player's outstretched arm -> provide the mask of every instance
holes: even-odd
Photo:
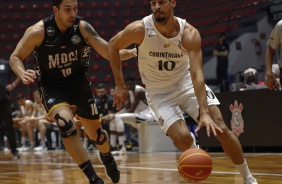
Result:
[[[43,22],[41,21],[36,24],[28,28],[21,39],[18,43],[15,49],[11,55],[9,61],[12,69],[15,73],[22,81],[25,84],[29,84],[33,82],[36,77],[35,72],[35,71],[29,69],[27,70],[26,71],[22,61],[27,57],[28,57],[33,50],[42,43],[42,42],[44,38],[44,31]]]
[[[127,26],[124,30],[120,32],[116,35],[109,41],[109,45],[108,52],[110,57],[110,61],[113,73],[115,80],[116,86],[113,105],[115,106],[116,105],[117,110],[119,110],[126,99],[127,95],[127,89],[126,89],[123,77],[121,60],[119,56],[119,51],[133,44],[135,44],[140,45],[142,42],[144,38],[144,33],[145,33],[143,21],[135,21]]]
[[[188,24],[186,24],[182,42],[184,47],[187,49],[189,55],[190,67],[191,76],[194,88],[195,93],[199,104],[199,117],[198,126],[196,130],[197,131],[199,131],[202,126],[206,126],[207,134],[209,137],[211,131],[215,136],[217,135],[216,131],[222,132],[222,131],[217,124],[213,121],[209,115],[209,113],[207,101],[206,91],[202,66],[202,59],[201,42],[201,38],[199,33],[197,29],[192,26]]]
[[[108,47],[108,42],[106,41],[101,37],[99,35],[96,31],[88,22],[84,21],[80,21],[79,27],[80,25],[80,30],[84,38],[91,46],[93,48],[103,57],[108,60],[109,60]],[[121,60],[124,60],[129,59],[136,56],[136,49],[126,49],[120,52],[120,54]]]

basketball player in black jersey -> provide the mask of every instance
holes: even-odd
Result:
[[[105,58],[109,59],[107,48],[108,44],[105,40],[101,38],[90,24],[77,16],[78,6],[77,0],[53,0],[53,15],[38,22],[27,29],[10,58],[10,64],[13,70],[24,84],[30,84],[36,80],[42,101],[48,113],[48,117],[51,121],[55,121],[59,126],[64,145],[68,153],[83,171],[88,178],[90,183],[101,184],[105,182],[96,175],[87,153],[81,143],[74,125],[73,115],[76,114],[82,123],[87,134],[99,150],[98,156],[105,166],[106,174],[113,183],[118,183],[120,178],[120,172],[117,167],[115,160],[110,151],[109,140],[106,131],[101,128],[101,120],[98,113],[91,88],[91,84],[86,74],[86,69],[89,65],[90,53],[90,46],[94,48],[97,52]],[[25,69],[22,61],[33,51],[36,61],[36,65],[35,70]],[[136,51],[134,50],[124,50],[120,52],[122,60],[128,59],[134,56]]]

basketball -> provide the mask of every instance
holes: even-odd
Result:
[[[181,154],[178,161],[178,169],[179,173],[183,178],[189,182],[193,183],[197,183],[208,178],[212,170],[212,161],[209,154],[205,151],[201,149],[195,148],[190,148]]]

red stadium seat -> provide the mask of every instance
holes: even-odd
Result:
[[[102,26],[101,22],[97,20],[96,21],[92,23],[92,24],[95,30],[96,27],[97,28],[101,28]]]
[[[130,68],[130,65],[127,61],[123,61],[122,64],[123,69],[127,69]]]
[[[128,1],[127,6],[130,7],[135,7],[136,5],[135,1]]]
[[[109,8],[110,5],[109,4],[107,1],[103,1],[102,6],[104,8]]]
[[[109,27],[116,27],[117,25],[116,21],[112,20],[110,20],[107,25]]]
[[[98,76],[93,75],[89,77],[89,79],[91,83],[95,83],[99,81],[97,77]]]
[[[21,38],[22,37],[18,34],[14,34],[12,38],[14,41],[19,41]]]
[[[112,70],[111,67],[110,63],[109,65],[108,63],[105,68],[107,70]]]
[[[98,8],[100,7],[97,1],[91,1],[90,6],[91,9],[95,8],[93,9]]]
[[[93,59],[96,60],[100,60],[104,58],[99,54],[100,53],[95,52],[93,55]]]
[[[8,35],[2,34],[0,36],[0,41],[5,41],[9,40],[7,36]]]
[[[99,36],[103,38],[107,38],[109,35],[107,31],[105,30],[100,31],[98,34],[101,35]]]
[[[114,4],[114,8],[120,8],[121,6],[121,2],[120,1],[116,1],[112,4]]]
[[[98,64],[93,64],[93,65],[89,67],[89,71],[99,71],[100,69],[100,65]]]
[[[105,75],[103,79],[103,82],[108,82],[113,81],[113,77],[112,74],[107,74],[109,75]]]
[[[132,15],[132,14],[131,10],[126,10],[123,12],[123,16],[126,17],[131,17]]]
[[[117,17],[118,15],[116,11],[111,11],[109,14],[110,17]]]

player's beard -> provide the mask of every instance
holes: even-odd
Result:
[[[165,22],[166,19],[163,13],[159,11],[158,11],[154,13],[155,20],[160,23]]]
[[[156,21],[161,23],[162,21],[163,23],[165,21],[165,17],[159,17],[155,18]]]

